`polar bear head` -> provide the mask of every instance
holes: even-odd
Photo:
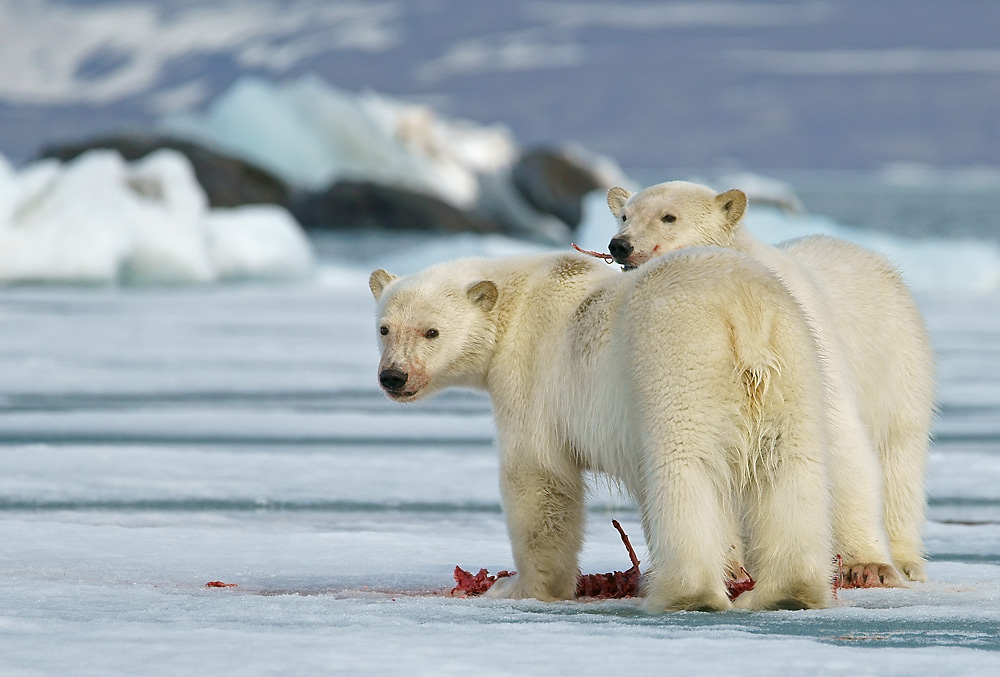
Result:
[[[498,288],[494,282],[479,278],[459,262],[433,267],[414,275],[399,278],[380,268],[370,275],[369,286],[378,304],[376,330],[381,353],[377,379],[388,397],[398,402],[409,402],[451,386],[482,387],[494,339],[495,323],[491,314],[498,297]]]
[[[606,199],[619,224],[618,234],[610,241],[609,250],[615,261],[630,270],[654,257],[682,248],[693,246],[731,246],[735,231],[746,209],[747,199],[743,192],[736,189],[717,194],[707,186],[681,181],[658,184],[633,194],[620,187],[611,188]]]

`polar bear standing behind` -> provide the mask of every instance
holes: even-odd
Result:
[[[830,424],[836,547],[844,559],[849,585],[891,584],[893,573],[884,565],[882,523],[888,535],[894,564],[911,580],[925,581],[922,534],[925,507],[924,478],[929,434],[933,411],[933,357],[923,320],[899,273],[882,257],[857,245],[826,236],[807,236],[772,247],[754,238],[740,223],[748,201],[739,189],[717,194],[705,186],[679,181],[658,184],[633,195],[621,188],[611,188],[607,200],[621,227],[609,247],[614,258],[629,269],[654,257],[684,247],[714,245],[745,252],[777,274],[799,302],[817,336],[824,359]]]
[[[745,537],[746,560],[756,580],[755,588],[737,598],[736,606],[752,609],[824,607],[830,603],[833,556],[822,385],[816,344],[799,307],[773,274],[745,255],[730,250],[698,248],[667,256],[634,274],[622,275],[593,260],[569,254],[490,260],[466,258],[399,279],[380,269],[371,274],[370,287],[378,302],[379,380],[388,397],[404,403],[452,386],[486,389],[491,397],[498,430],[502,497],[518,575],[495,583],[492,596],[549,600],[573,598],[583,537],[586,470],[606,473],[621,481],[638,505],[652,563],[644,593],[648,610],[731,609],[725,585],[732,548]]]

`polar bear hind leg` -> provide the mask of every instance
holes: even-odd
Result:
[[[767,466],[758,470],[763,476],[747,490],[746,526],[748,539],[747,564],[756,581],[755,588],[737,598],[736,607],[750,610],[821,608],[828,606],[831,600],[832,558],[832,533],[828,527],[830,510],[827,497],[825,468],[811,448],[819,431],[804,432],[789,424],[782,427],[773,452],[780,456],[774,464],[766,464],[767,453],[760,456]]]
[[[831,506],[828,487],[827,440],[824,420],[820,411],[819,370],[794,351],[785,351],[779,362],[777,356],[764,356],[761,366],[743,368],[742,377],[746,390],[745,409],[747,451],[743,479],[738,488],[742,495],[747,543],[746,562],[756,581],[754,589],[737,598],[736,607],[754,610],[820,608],[828,606],[831,598],[832,548]],[[776,324],[773,330],[779,335],[785,332]]]
[[[927,436],[925,432],[930,426],[925,423],[910,424],[900,420],[890,427],[887,439],[880,445],[885,475],[885,519],[887,530],[890,534],[893,559],[899,569],[911,581],[927,582],[923,552],[922,530],[926,500],[922,481],[927,454]],[[902,477],[894,476],[901,471]]]
[[[727,470],[720,462],[717,445],[710,430],[695,431],[689,428],[678,436],[678,431],[662,431],[661,443],[651,441],[646,444],[647,483],[646,498],[642,507],[644,526],[653,567],[648,573],[644,587],[645,608],[650,611],[718,611],[732,608],[725,583],[727,565],[732,542],[739,536],[731,531],[735,521],[727,514],[731,507],[728,502],[729,488],[725,480]]]

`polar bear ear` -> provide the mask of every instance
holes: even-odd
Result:
[[[474,304],[479,306],[485,311],[491,310],[495,304],[498,297],[498,290],[496,284],[488,280],[483,280],[471,286],[467,292],[469,298]]]
[[[734,189],[718,194],[715,199],[716,205],[720,208],[724,215],[727,224],[733,229],[743,216],[747,206],[747,199],[746,194],[742,191],[737,189]]]
[[[609,189],[607,196],[608,206],[615,217],[619,216],[623,207],[632,194],[624,188],[615,186]]]
[[[377,269],[371,273],[369,281],[369,287],[376,301],[380,300],[384,290],[387,285],[397,278],[395,276],[383,269]]]

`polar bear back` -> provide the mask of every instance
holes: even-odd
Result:
[[[621,458],[625,448],[642,442],[635,435],[664,436],[676,434],[676,430],[649,429],[635,417],[652,403],[678,414],[670,424],[689,429],[697,422],[712,422],[708,429],[716,448],[747,451],[761,449],[760,438],[776,433],[786,415],[817,416],[822,390],[815,341],[801,309],[776,276],[748,255],[717,248],[688,248],[648,264],[641,269],[600,285],[572,312],[557,350],[551,382],[574,385],[551,393],[558,415],[575,433],[572,443],[582,453],[588,466],[628,481],[635,459]],[[753,468],[752,459],[742,456],[725,459],[736,467]]]
[[[779,247],[807,267],[821,285],[829,302],[828,307],[857,390],[864,419],[876,440],[884,436],[890,421],[901,416],[911,416],[925,421],[920,427],[928,430],[933,409],[933,356],[926,328],[916,303],[895,267],[881,255],[850,242],[822,235],[812,235],[784,242]],[[877,336],[886,340],[873,340]]]

